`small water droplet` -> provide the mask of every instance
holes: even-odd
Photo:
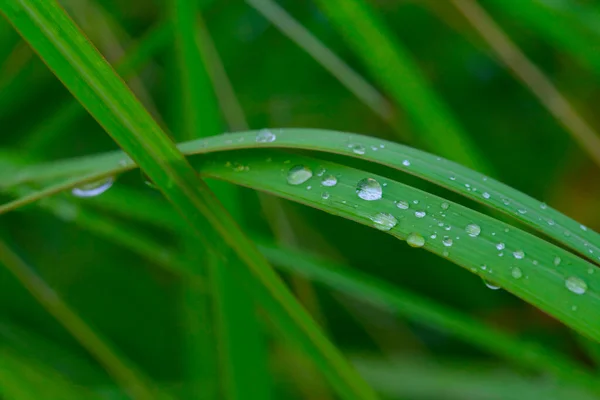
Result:
[[[442,204],[441,202],[441,207],[443,210],[447,210],[450,206],[449,203],[445,202],[443,202]]]
[[[504,249],[505,249],[505,244],[503,243],[498,243],[496,246],[497,250],[501,250],[500,251]]]
[[[580,225],[580,229],[584,231],[586,231],[589,229],[584,225]]]
[[[544,210],[547,209],[547,204],[545,203],[540,203],[540,208]]]
[[[276,139],[276,135],[269,130],[267,129],[263,129],[258,132],[258,133],[256,137],[256,142],[259,143],[267,143],[274,142]]]
[[[483,281],[486,286],[487,287],[492,290],[498,290],[502,287],[496,285],[489,282],[484,279]]]
[[[469,236],[473,237],[477,237],[480,233],[481,232],[481,228],[476,224],[470,224],[466,226],[465,230]]]
[[[485,271],[486,269],[487,271],[487,265],[483,264],[485,265],[482,265],[481,264],[480,269]]]
[[[587,274],[592,274],[594,273],[594,269],[595,268],[591,267],[589,268],[588,268],[587,272],[589,273]]]
[[[414,205],[419,204],[419,201],[417,200],[413,200],[413,204],[416,204]]]
[[[365,148],[363,145],[359,144],[349,144],[348,146],[352,151],[354,153],[360,155],[364,155],[365,153]]]
[[[516,267],[514,267],[511,271],[511,275],[516,279],[520,279],[522,276],[522,272],[520,268]]]
[[[423,236],[422,236],[418,233],[413,232],[408,235],[407,240],[408,245],[412,247],[421,247],[425,244],[425,240]]]
[[[378,147],[374,145],[372,147],[371,145],[371,149],[374,151],[377,151],[378,149]]]
[[[397,208],[402,209],[408,209],[409,207],[409,203],[403,200],[401,200],[396,203]]]
[[[437,234],[433,233],[435,234],[431,234],[430,237],[432,239],[436,239],[437,238]]]
[[[313,174],[311,169],[302,165],[297,165],[293,167],[288,171],[287,182],[292,185],[299,185],[306,182],[307,180],[311,178]]]
[[[330,195],[328,192],[322,192],[321,197],[321,198],[325,200],[329,199]]]
[[[378,200],[382,198],[382,188],[380,184],[375,179],[369,178],[365,178],[358,182],[356,192],[361,199],[369,201]]]
[[[537,260],[533,260],[532,262],[534,265],[538,265],[538,261]]]
[[[550,226],[554,226],[555,224],[555,223],[552,219],[548,219],[547,222]]]
[[[114,177],[111,176],[101,180],[93,182],[87,183],[78,187],[73,188],[71,192],[75,197],[85,198],[97,196],[103,193],[109,189],[113,185],[114,181]]]
[[[384,231],[388,231],[397,225],[397,219],[393,215],[386,213],[379,213],[374,216],[370,219],[374,222],[374,227],[380,230]]]
[[[417,211],[416,210],[415,215],[418,218],[422,218],[426,216],[426,212],[424,211]]]
[[[402,164],[407,167],[411,165],[410,161],[408,160],[403,160]]]
[[[574,293],[579,295],[584,294],[587,290],[587,284],[581,279],[577,277],[570,277],[565,280],[565,285],[567,289]]]
[[[522,214],[526,214],[527,212],[527,210],[525,209],[518,209],[518,213]]]
[[[312,186],[308,185],[310,186],[306,186],[308,187],[305,189],[310,190],[312,189]]]
[[[332,187],[336,185],[337,184],[337,180],[335,176],[331,175],[329,175],[322,178],[321,183],[324,186],[328,187]]]
[[[509,205],[510,203],[510,201],[508,199],[504,198],[503,197],[502,201],[504,205]]]
[[[483,194],[482,192],[482,196],[486,199],[488,199],[492,196],[487,192],[484,192]]]
[[[322,167],[321,166],[317,172],[316,171],[316,176],[320,176],[319,177],[323,176],[323,175],[326,171],[326,169]]]
[[[453,181],[456,180],[456,177],[452,175],[452,176],[449,177],[449,179]]]
[[[523,259],[525,255],[523,251],[522,250],[518,250],[513,252],[513,256],[517,259]]]
[[[445,235],[442,241],[443,245],[447,247],[451,247],[453,244],[453,242],[451,238]]]
[[[446,250],[444,250],[442,254],[444,257],[448,257],[449,256],[449,252]]]
[[[561,259],[559,256],[556,256],[553,261],[553,263],[555,266],[559,266],[562,260]]]

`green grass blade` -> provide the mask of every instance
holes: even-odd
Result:
[[[348,42],[356,54],[367,67],[380,86],[385,88],[398,106],[404,108],[411,117],[418,128],[419,135],[414,135],[415,142],[430,150],[468,166],[472,166],[481,171],[490,172],[491,168],[482,157],[470,137],[463,129],[443,101],[432,89],[407,49],[405,49],[365,0],[318,0],[318,4]],[[444,137],[443,145],[439,138]]]
[[[327,47],[275,2],[271,0],[245,0],[284,34],[312,57],[360,100],[384,120],[391,124],[395,124],[392,106],[381,93]],[[402,138],[407,138],[406,132],[399,132]]]
[[[484,8],[472,0],[451,0],[454,5],[488,43],[502,62],[510,68],[513,72],[531,91],[548,110],[566,129],[585,152],[600,166],[600,137],[590,124],[585,121],[556,87],[536,65],[532,63],[510,39],[486,12]]]
[[[54,1],[24,0],[14,2],[3,0],[0,4],[0,9],[17,30],[30,44],[66,86],[122,148],[129,154],[189,223],[199,240],[206,240],[206,234],[202,229],[208,222],[248,267],[237,269],[236,273],[273,316],[279,328],[288,333],[310,354],[334,387],[342,397],[372,399],[377,397],[330,342],[253,245],[246,237],[174,145],[160,129],[109,66]]]
[[[225,137],[213,137],[179,145],[180,150],[188,155],[227,150],[264,147],[272,147],[313,150],[345,155],[362,159],[390,167],[427,180],[508,215],[554,239],[559,243],[598,263],[600,259],[600,235],[548,206],[502,183],[458,164],[410,147],[361,135],[322,130],[302,129],[286,129],[277,131],[277,139],[270,143],[256,143],[257,131],[232,134]],[[28,182],[40,182],[96,172],[87,179],[123,172],[134,166],[123,153],[115,152],[77,159],[22,168],[4,168],[0,173],[0,189]],[[13,208],[10,203],[0,207],[0,214]],[[28,202],[36,200],[33,196]]]
[[[325,285],[333,289],[383,308],[392,310],[396,313],[412,321],[430,326],[455,336],[485,351],[524,367],[541,372],[548,372],[569,382],[592,388],[596,387],[596,377],[563,355],[492,328],[466,315],[442,305],[347,267],[309,255],[280,247],[264,241],[258,241],[260,250],[274,265],[292,273],[301,275]]]
[[[59,109],[46,119],[35,126],[22,142],[22,148],[26,149],[30,156],[39,157],[43,157],[44,149],[54,141],[60,141],[62,136],[69,133],[68,127],[76,120],[86,115],[85,110],[74,98],[59,106]],[[162,23],[152,28],[123,58],[116,66],[117,72],[125,79],[130,77],[140,68],[169,43],[172,38],[171,31],[171,25]]]
[[[64,302],[53,289],[48,286],[16,253],[2,241],[0,241],[0,261],[36,299],[39,303],[63,325],[81,344],[89,352],[98,360],[121,386],[127,392],[135,398],[144,399],[153,399],[158,398],[158,392],[150,383],[149,379],[145,378],[130,362],[126,360],[113,349]]]

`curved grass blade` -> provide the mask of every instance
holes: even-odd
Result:
[[[145,399],[158,399],[159,391],[150,384],[150,380],[144,377],[126,360],[113,349],[99,336],[45,283],[13,250],[0,240],[0,262],[7,268],[50,314],[54,316],[80,343],[84,348],[98,360],[121,386],[127,392],[134,398]],[[160,397],[165,397],[164,392]]]
[[[564,126],[574,139],[599,167],[600,165],[600,135],[582,118],[568,101],[539,68],[527,58],[477,2],[470,0],[451,0],[454,5],[487,42],[503,63],[509,67],[518,78],[522,81],[557,120]]]
[[[55,1],[37,0],[20,0],[16,2],[2,0],[0,4],[0,9],[17,30],[33,47],[65,85],[112,137],[136,162],[192,227],[197,239],[206,242],[206,233],[201,227],[210,225],[248,268],[235,268],[235,273],[248,287],[266,309],[271,313],[279,328],[295,339],[313,358],[341,397],[373,399],[378,398],[325,336],[311,317],[298,302],[278,276],[241,230],[182,155],[91,44],[85,38]]]
[[[268,143],[256,142],[257,131],[230,134],[225,137],[213,137],[178,145],[180,149],[186,155],[199,154],[236,149],[267,147],[313,150],[345,155],[362,159],[390,167],[427,180],[508,215],[541,232],[565,246],[590,259],[596,263],[600,263],[600,235],[548,206],[510,187],[461,165],[413,148],[383,140],[355,134],[313,129],[287,129],[275,131],[276,140]],[[125,171],[134,167],[130,159],[120,152],[103,154],[20,168],[6,168],[0,171],[0,190],[28,182],[40,182],[86,174],[88,180]],[[0,207],[0,213],[10,210],[13,206],[9,203]],[[23,204],[44,196],[40,195],[19,202]],[[71,184],[79,178],[74,178]]]

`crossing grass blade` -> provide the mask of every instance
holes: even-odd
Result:
[[[347,399],[359,397],[373,399],[377,397],[323,334],[319,328],[244,234],[170,140],[144,109],[97,51],[87,40],[55,1],[23,0],[17,2],[7,1],[0,2],[0,10],[21,35],[25,38],[63,83],[112,137],[136,162],[192,227],[197,239],[206,243],[206,233],[201,227],[210,225],[248,268],[237,268],[235,273],[271,315],[279,328],[309,352],[340,396]]]

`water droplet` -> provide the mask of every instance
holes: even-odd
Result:
[[[435,234],[431,234],[430,237],[432,239],[436,239],[437,238],[437,234],[433,233]]]
[[[411,165],[410,161],[408,160],[403,160],[402,164],[407,167]]]
[[[378,149],[378,147],[374,145],[372,147],[371,145],[371,149],[374,151],[377,151]]]
[[[426,212],[424,211],[417,211],[416,210],[415,215],[418,218],[422,218],[426,216]]]
[[[450,176],[449,179],[453,181],[457,179],[456,178],[455,176]]]
[[[419,204],[419,200],[413,200],[413,204],[416,204],[414,205]]]
[[[550,226],[554,226],[555,224],[555,223],[552,219],[548,219],[547,222]]]
[[[256,137],[256,142],[259,143],[267,143],[274,142],[276,139],[276,135],[269,130],[267,129],[263,129],[258,132],[258,133]]]
[[[486,286],[487,287],[492,290],[498,290],[502,287],[499,286],[495,286],[497,285],[491,284],[491,283],[484,280],[483,280]]]
[[[588,268],[587,272],[589,273],[587,274],[592,274],[594,273],[594,269],[595,268],[591,267],[589,268]]]
[[[484,192],[483,194],[482,192],[482,196],[486,199],[488,199],[492,196],[487,192]]]
[[[510,203],[511,202],[507,199],[506,198],[502,199],[503,204],[505,205],[509,205]]]
[[[518,250],[513,252],[513,256],[517,259],[523,259],[525,255],[523,251],[522,250]]]
[[[540,206],[540,208],[544,210],[547,209],[547,204],[545,203],[541,203]]]
[[[332,187],[336,185],[337,184],[337,180],[335,176],[331,175],[329,175],[322,178],[321,183],[324,186],[328,187]]]
[[[312,189],[312,186],[308,185],[310,186],[306,186],[308,187],[305,189],[310,190]]]
[[[483,264],[485,265],[482,265],[481,264],[480,269],[485,271],[486,269],[487,271],[487,265]]]
[[[587,231],[588,229],[586,226],[582,225],[580,225],[580,229],[584,231]]]
[[[418,233],[413,232],[408,235],[407,240],[408,245],[412,247],[421,247],[425,244],[425,240],[423,236],[422,236]]]
[[[441,202],[441,207],[443,210],[447,210],[450,206],[449,203],[445,202],[443,202],[442,204]]]
[[[287,182],[292,185],[299,185],[306,182],[307,180],[311,178],[313,174],[311,169],[302,165],[297,165],[293,167],[288,171]]]
[[[397,225],[397,219],[393,215],[386,213],[379,213],[374,216],[370,218],[374,223],[375,228],[384,231],[388,231]]]
[[[319,177],[323,176],[323,175],[326,171],[326,169],[322,167],[316,172],[316,176],[320,176]]]
[[[356,192],[361,199],[369,201],[378,200],[382,198],[382,188],[380,184],[375,179],[369,178],[365,178],[358,182]]]
[[[321,197],[321,198],[325,200],[329,199],[330,195],[328,192],[322,192]]]
[[[408,209],[409,207],[409,203],[403,200],[401,200],[396,203],[397,208],[402,209]]]
[[[520,279],[522,276],[522,272],[520,268],[516,267],[514,267],[511,271],[511,275],[516,279]]]
[[[553,261],[553,263],[555,266],[559,266],[561,262],[561,258],[558,256],[556,256]]]
[[[452,239],[450,237],[446,236],[445,235],[442,241],[443,245],[447,247],[451,247],[453,243]]]
[[[505,249],[505,244],[503,243],[498,243],[496,246],[497,250],[501,250],[500,251],[504,249]]]
[[[365,148],[363,145],[359,144],[349,144],[348,146],[352,151],[354,153],[360,155],[364,155],[365,153]]]
[[[567,289],[576,294],[580,295],[585,293],[587,289],[587,284],[582,279],[575,277],[570,277],[565,280],[565,285]]]
[[[465,230],[469,236],[473,237],[477,237],[480,233],[481,232],[481,228],[476,224],[470,224],[466,226]]]
[[[72,193],[74,196],[84,198],[97,196],[105,192],[111,187],[114,182],[114,178],[112,176],[101,180],[93,182],[87,183],[78,187],[72,188]]]
[[[448,257],[449,256],[449,252],[446,250],[444,250],[442,254],[444,257]]]
[[[537,260],[533,260],[532,262],[534,265],[538,265],[538,261]]]
[[[525,209],[518,209],[518,212],[521,214],[526,214],[527,212],[527,210]]]

